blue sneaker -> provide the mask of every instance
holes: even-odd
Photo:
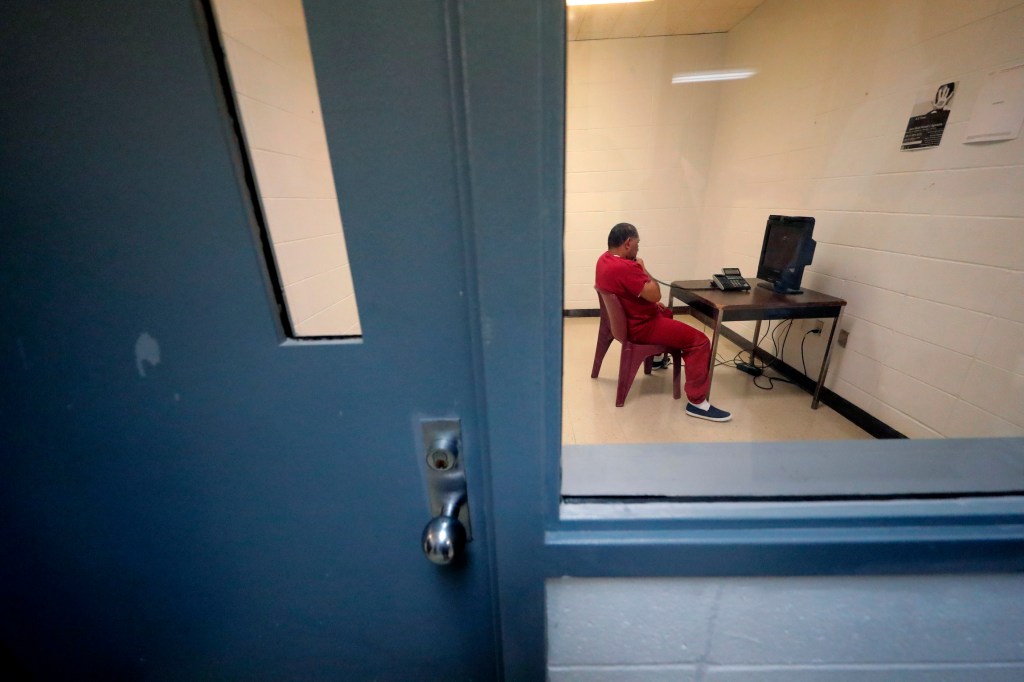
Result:
[[[731,420],[732,416],[729,412],[722,410],[711,405],[708,409],[704,410],[691,403],[688,402],[685,409],[687,415],[690,416],[711,421],[722,422]]]

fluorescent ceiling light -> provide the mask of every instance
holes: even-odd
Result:
[[[631,3],[640,2],[649,2],[653,0],[566,0],[566,6],[573,6],[590,5],[609,4]]]
[[[719,70],[698,72],[682,73],[674,75],[671,80],[672,84],[733,80],[749,78],[757,73],[752,69],[730,69],[728,70]]]

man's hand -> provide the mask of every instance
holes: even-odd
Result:
[[[646,275],[650,278],[641,292],[640,291],[639,297],[645,300],[652,302],[660,301],[661,297],[660,287],[647,270],[642,259],[638,258],[634,261],[640,265]]]

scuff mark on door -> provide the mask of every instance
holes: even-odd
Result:
[[[135,350],[136,364],[140,377],[146,378],[146,370],[144,364],[145,362],[154,367],[160,363],[160,350],[158,342],[151,336],[147,332],[143,332],[138,338],[135,345]]]

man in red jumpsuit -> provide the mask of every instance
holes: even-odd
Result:
[[[636,227],[628,223],[619,223],[613,227],[608,237],[608,250],[599,257],[596,267],[596,287],[618,295],[623,305],[627,321],[629,339],[637,343],[660,344],[680,349],[685,365],[685,391],[688,401],[685,411],[688,416],[714,421],[730,421],[731,413],[715,407],[708,402],[710,342],[703,333],[688,325],[673,319],[671,310],[660,303],[661,295],[660,286],[646,270],[642,259],[637,258],[639,237]]]

